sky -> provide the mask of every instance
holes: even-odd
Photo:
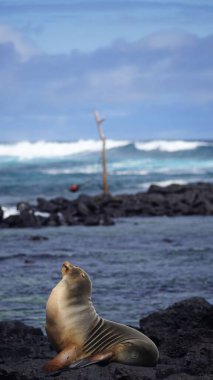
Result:
[[[213,139],[213,0],[45,0],[0,0],[0,141],[41,140],[55,140],[98,139],[98,134],[93,115],[96,108],[106,119],[103,128],[108,139],[141,139]]]

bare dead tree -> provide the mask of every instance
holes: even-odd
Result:
[[[100,138],[102,141],[102,173],[103,185],[103,189],[104,193],[108,193],[109,192],[108,187],[107,178],[106,159],[106,138],[104,134],[102,125],[105,119],[106,118],[100,118],[100,117],[97,111],[95,111],[94,114],[95,118],[98,128]]]

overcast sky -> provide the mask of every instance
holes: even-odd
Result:
[[[105,131],[108,138],[116,139],[213,139],[213,0],[207,0],[78,0],[6,0],[0,2],[0,141],[33,140],[67,140],[99,138],[92,113],[94,109],[98,109],[102,115],[106,116]]]

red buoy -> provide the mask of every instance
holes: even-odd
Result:
[[[71,192],[77,192],[79,190],[79,186],[76,184],[72,184],[69,189]]]

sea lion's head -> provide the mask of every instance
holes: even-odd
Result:
[[[79,267],[75,266],[66,260],[62,265],[61,272],[63,280],[66,281],[67,284],[73,296],[78,297],[90,297],[91,295],[92,286],[91,281],[88,275],[84,270]]]

